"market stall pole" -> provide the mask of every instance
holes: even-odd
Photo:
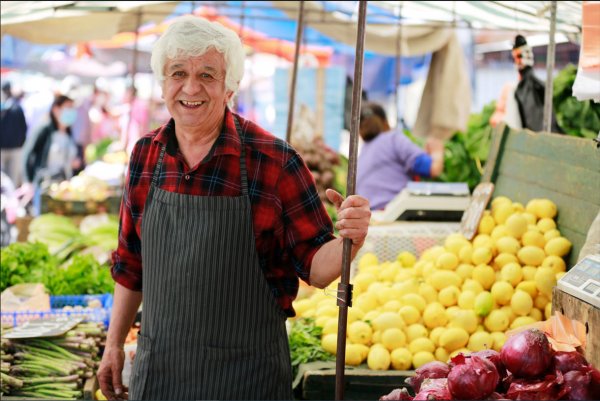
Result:
[[[549,41],[547,51],[547,69],[544,104],[543,117],[543,132],[551,132],[552,122],[553,76],[555,61],[555,42],[556,20],[557,0],[552,0],[550,7],[550,24]]]
[[[364,52],[365,29],[367,1],[359,1],[358,21],[353,88],[351,114],[351,125],[347,187],[347,196],[355,194],[359,119],[361,105],[362,75]],[[346,331],[347,327],[348,309],[352,301],[352,287],[349,281],[350,276],[351,248],[352,244],[351,240],[346,238],[343,243],[343,251],[341,281],[338,285],[337,296],[339,310],[336,360],[336,383],[335,400],[344,400]]]
[[[297,75],[299,56],[300,46],[302,41],[302,37],[304,21],[304,1],[300,1],[295,44],[295,53],[290,88],[290,97],[288,115],[286,136],[286,140],[289,144],[291,140],[293,118],[295,103],[295,95]]]

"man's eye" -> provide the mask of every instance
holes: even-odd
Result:
[[[185,73],[182,71],[176,71],[172,73],[171,76],[175,78],[180,78],[185,77]]]
[[[213,76],[211,74],[207,73],[202,73],[201,72],[200,77],[204,79],[208,79],[212,80],[213,78]]]

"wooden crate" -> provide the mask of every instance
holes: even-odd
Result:
[[[405,379],[415,374],[414,371],[374,371],[369,369],[365,366],[360,366],[356,368],[346,367],[345,374],[345,382],[344,399],[349,400],[378,400],[381,396],[389,394],[393,389],[404,387],[408,387],[405,383]],[[305,400],[335,400],[335,362],[331,362],[327,364],[319,363],[315,369],[306,369],[304,373],[296,395]]]
[[[501,124],[494,132],[492,143],[482,182],[491,182],[495,183],[494,197],[503,195],[524,205],[532,198],[547,198],[555,202],[558,208],[557,225],[562,234],[574,244],[567,261],[567,268],[575,265],[581,248],[584,243],[590,226],[600,209],[600,151],[593,140],[563,135],[533,132],[529,130],[515,130]]]
[[[596,368],[600,368],[600,310],[594,306],[571,295],[555,287],[553,290],[553,295],[552,300],[553,310],[558,311],[567,317],[578,321],[584,324],[586,329],[586,346],[584,354],[587,360]]]

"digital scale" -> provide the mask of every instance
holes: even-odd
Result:
[[[411,181],[400,193],[389,202],[383,211],[372,212],[372,220],[379,222],[410,221],[431,221],[460,222],[463,214],[470,202],[470,193],[467,183],[449,183],[415,182]]]
[[[600,309],[600,255],[589,255],[583,259],[569,270],[557,283],[558,288],[563,291]]]

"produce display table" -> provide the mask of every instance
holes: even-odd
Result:
[[[413,375],[415,371],[376,371],[368,369],[365,364],[355,368],[346,367],[345,374],[345,383],[344,399],[351,400],[376,400],[397,388],[408,387],[405,383],[405,379]],[[316,362],[300,365],[295,388],[295,395],[301,399],[310,400],[335,400],[335,362]]]

